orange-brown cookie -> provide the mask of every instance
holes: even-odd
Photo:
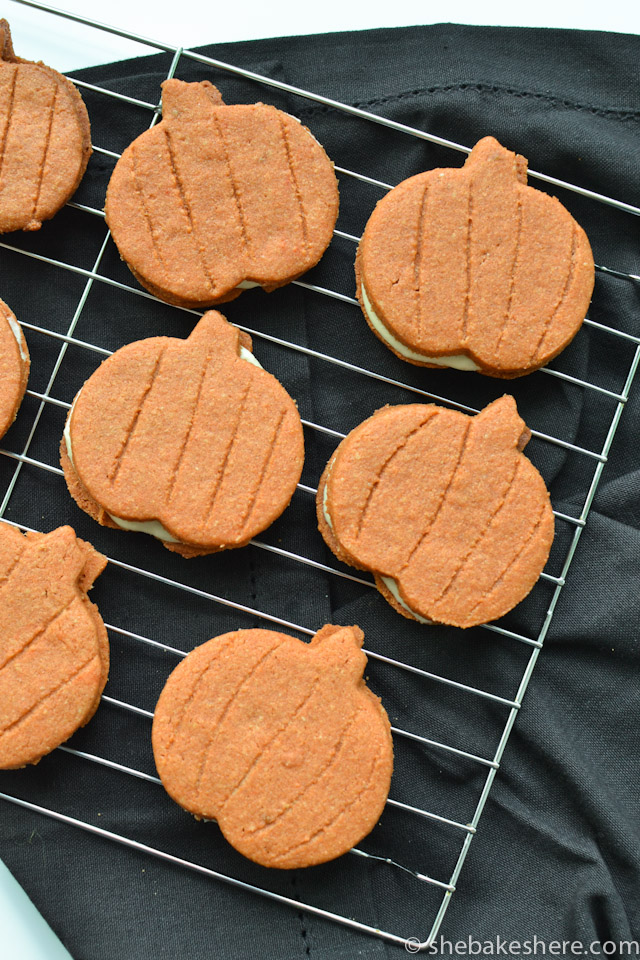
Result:
[[[44,64],[27,61],[14,54],[8,22],[3,19],[0,23],[0,234],[17,230],[38,230],[43,221],[52,217],[66,203],[79,185],[91,154],[90,125],[85,105],[75,86],[61,74]]]
[[[320,480],[317,499],[318,525],[327,544],[341,561],[374,573],[377,588],[398,612],[411,619],[469,627],[501,617],[528,594],[545,566],[553,537],[554,523],[549,497],[541,476],[522,451],[530,436],[511,396],[504,395],[474,417],[433,405],[416,404],[383,408],[353,430],[340,444]]]
[[[405,180],[379,202],[366,226],[356,257],[357,296],[372,331],[399,357],[417,365],[454,367],[504,378],[518,377],[544,366],[571,341],[584,320],[594,285],[594,261],[585,233],[557,199],[527,186],[527,160],[503,148],[493,137],[487,137],[478,142],[461,169],[436,169]]]
[[[22,330],[13,313],[4,301],[0,300],[0,438],[5,434],[14,421],[25,392],[29,373],[30,363],[28,348]]]
[[[389,720],[379,700],[366,686],[362,675],[368,659],[361,650],[364,635],[358,627],[325,626],[307,644],[292,637],[262,629],[241,630],[216,637],[194,650],[171,674],[156,706],[152,737],[156,767],[166,790],[181,806],[199,818],[216,819],[226,839],[245,856],[265,866],[291,869],[321,863],[343,854],[370,832],[383,812],[394,762]]]
[[[61,527],[48,534],[29,533],[25,536],[12,526],[0,523],[0,769],[13,769],[37,762],[89,721],[97,709],[109,670],[109,647],[105,627],[96,607],[87,599],[87,592],[106,565],[106,559],[89,544],[77,538],[70,526]]]
[[[338,211],[337,184],[331,161],[311,133],[294,118],[266,104],[225,105],[217,89],[207,81],[188,83],[173,79],[162,83],[163,121],[137,138],[125,151],[116,166],[108,188],[105,209],[107,221],[121,255],[141,284],[164,301],[184,306],[205,307],[233,299],[246,287],[261,286],[269,291],[286,284],[316,264],[330,242]]]
[[[104,525],[143,531],[157,536],[168,548],[189,556],[242,546],[273,522],[287,506],[299,481],[304,457],[302,427],[295,403],[276,379],[264,370],[250,352],[251,340],[213,310],[203,316],[188,339],[157,337],[128,344],[105,361],[82,387],[69,414],[61,447],[61,459],[69,490],[79,506]]]

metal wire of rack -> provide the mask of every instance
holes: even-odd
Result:
[[[525,649],[527,657],[512,696],[504,696],[392,657],[378,650],[366,650],[368,658],[389,668],[409,673],[426,683],[442,685],[463,698],[464,705],[475,698],[505,711],[497,744],[489,755],[394,725],[394,742],[409,741],[475,765],[484,773],[473,811],[468,821],[390,797],[388,807],[448,828],[461,838],[452,871],[445,879],[405,866],[394,858],[354,848],[352,855],[386,863],[390,869],[399,869],[441,894],[428,930],[418,938],[386,930],[242,880],[16,796],[0,793],[1,799],[239,888],[412,949],[426,949],[436,938],[455,889],[563,588],[640,362],[640,337],[588,318],[584,323],[599,334],[630,346],[630,358],[622,382],[615,390],[548,366],[532,376],[556,378],[578,390],[593,391],[612,402],[611,420],[601,449],[588,449],[541,430],[532,430],[536,440],[593,462],[593,475],[580,511],[575,516],[555,510],[556,520],[566,528],[563,555],[554,557],[553,573],[546,569],[540,580],[551,592],[542,623],[523,633],[496,623],[481,628]],[[74,336],[94,284],[114,287],[127,296],[156,300],[151,294],[100,272],[111,239],[105,224],[105,234],[91,269],[1,241],[0,249],[78,276],[85,283],[65,334],[22,319],[22,325],[34,337],[47,337],[61,345],[45,390],[26,392],[38,404],[28,436],[20,452],[0,448],[1,456],[15,463],[0,504],[0,517],[4,517],[25,468],[62,476],[60,467],[32,456],[31,449],[46,410],[56,409],[65,415],[71,404],[52,394],[70,346],[99,361],[112,351]],[[469,148],[426,132],[179,47],[172,47],[28,0],[16,0],[46,13],[64,17],[134,40],[173,56],[166,78],[172,77],[180,64],[191,62],[235,75],[384,127],[397,133],[465,153]],[[216,606],[309,636],[315,632],[311,625],[290,622],[286,617],[237,602],[226,596],[201,589],[184,579],[170,578],[110,555],[109,563],[133,579],[142,578]],[[268,333],[238,324],[255,338],[282,350],[291,351],[423,399],[444,403],[468,413],[478,412],[474,407],[418,386]],[[288,563],[303,564],[323,574],[348,581],[366,593],[374,585],[372,580],[262,540],[253,540],[252,547],[275,554]],[[81,760],[157,785],[161,781],[149,773],[85,751],[63,746],[58,749]],[[640,214],[637,207],[531,170],[534,178],[635,216]],[[77,80],[78,88],[150,112],[152,127],[160,117],[160,105]],[[187,651],[109,622],[108,632],[160,650],[170,658],[183,657]],[[295,284],[311,295],[356,306],[358,301],[344,293],[302,280]],[[357,171],[335,167],[340,176],[386,191],[393,186]],[[102,701],[114,708],[151,720],[153,712],[105,694]],[[345,434],[326,425],[303,419],[305,430],[339,441]],[[94,221],[105,216],[100,209],[73,201],[68,206]],[[630,282],[640,281],[639,277],[599,265],[598,270]],[[94,153],[115,160],[120,154],[95,143]],[[336,239],[354,245],[358,236],[336,229]],[[298,496],[311,497],[316,492],[312,485],[300,483]],[[24,523],[7,520],[24,530],[31,529]],[[172,307],[198,316],[200,311]]]

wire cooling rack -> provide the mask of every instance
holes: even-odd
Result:
[[[259,895],[417,951],[433,943],[448,908],[566,579],[640,361],[640,338],[590,317],[584,325],[619,351],[622,374],[618,384],[590,382],[554,363],[526,380],[554,378],[571,391],[595,391],[611,409],[609,425],[598,449],[587,448],[547,429],[533,428],[533,459],[549,448],[565,458],[581,458],[592,465],[591,479],[579,513],[555,511],[557,534],[552,556],[518,629],[511,629],[507,621],[473,630],[518,653],[511,688],[496,692],[452,676],[434,664],[431,670],[388,654],[384,647],[366,650],[372,668],[379,666],[391,686],[395,677],[410,675],[424,693],[441,688],[454,699],[451,722],[418,730],[392,726],[397,758],[407,744],[423,751],[433,765],[443,757],[472,769],[473,800],[464,817],[452,797],[451,807],[432,809],[425,801],[409,803],[395,798],[396,780],[384,816],[402,815],[412,818],[421,841],[433,830],[446,834],[453,853],[447,874],[432,873],[428,842],[407,861],[397,850],[384,849],[384,840],[351,851],[363,869],[399,871],[424,890],[424,929],[398,932],[309,903],[239,877],[188,860],[19,796],[1,793],[1,799],[241,889],[244,895]],[[61,260],[11,236],[0,248],[9,273],[13,256],[31,258],[35,273],[52,270],[55,284],[70,274],[79,278],[79,298],[64,332],[20,318],[32,348],[43,338],[59,346],[44,390],[29,389],[31,423],[19,450],[0,449],[1,458],[9,465],[0,506],[0,516],[24,530],[32,529],[25,516],[8,516],[23,483],[30,483],[36,491],[46,474],[63,484],[56,458],[35,456],[39,449],[56,450],[40,440],[50,430],[59,438],[70,402],[54,395],[63,370],[73,363],[80,372],[76,389],[111,349],[75,335],[96,290],[116,289],[122,297],[159,303],[149,293],[111,275],[104,266],[114,247],[103,223],[94,261],[87,267],[85,251]],[[393,135],[420,139],[441,148],[468,153],[468,147],[189,50],[168,46],[27,0],[18,0],[49,15],[61,16],[135,40],[170,56],[168,79],[180,69],[186,80],[194,63],[210,69],[213,82],[226,73],[330,109],[348,117],[388,128]],[[175,561],[176,577],[166,576],[149,566],[130,563],[114,553],[121,549],[123,534],[101,531],[108,539],[110,569],[118,569],[132,593],[145,581],[209,609],[213,628],[224,615],[225,630],[233,627],[229,617],[246,617],[309,637],[322,625],[293,623],[276,609],[260,609],[205,589],[185,561]],[[237,322],[254,337],[256,347],[296,353],[337,373],[379,382],[379,404],[417,399],[441,402],[470,414],[478,408],[424,388],[433,381],[411,371],[404,379],[395,372],[404,368],[382,350],[380,364],[363,367],[339,356],[328,331],[326,352]],[[282,561],[285,571],[303,564],[321,577],[343,581],[360,597],[371,593],[372,581],[267,539],[254,540],[248,550],[264,551]],[[497,718],[495,738],[484,752],[479,744],[456,742],[455,715],[485,707]],[[166,675],[187,651],[116,623],[106,623],[111,639],[124,638],[135,650],[152,647],[164,658]],[[151,791],[161,782],[151,773],[85,750],[64,746],[58,749],[82,762],[147,782]],[[114,110],[134,109],[148,112],[148,126],[158,122],[160,105],[77,80],[85,95],[110,98]],[[529,176],[557,189],[580,195],[587,203],[607,205],[627,214],[640,215],[637,207],[532,170]],[[295,283],[306,295],[325,299],[329,328],[332,306],[337,301],[358,312],[357,301],[345,292],[304,279]],[[342,195],[358,183],[372,190],[373,203],[393,184],[336,165]],[[151,720],[152,711],[106,693],[99,716],[113,709]],[[330,452],[345,433],[303,417],[306,435],[322,438]],[[332,249],[339,245],[341,261],[352,263],[358,235],[336,229]],[[67,206],[94,230],[103,215],[101,205],[73,202]],[[611,275],[619,282],[638,282],[639,277],[598,265],[598,276]],[[114,163],[120,153],[97,141],[93,155]],[[315,490],[311,483],[301,483],[295,497],[312,501]],[[200,312],[158,304],[164,315]],[[256,311],[255,302],[242,295],[248,314]],[[409,624],[396,618],[397,631],[409,630]],[[292,533],[285,514],[283,530]],[[350,273],[344,289],[354,282]],[[56,526],[55,518],[43,528]]]

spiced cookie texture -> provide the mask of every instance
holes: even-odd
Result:
[[[543,479],[522,451],[530,436],[511,396],[504,396],[473,417],[433,405],[416,404],[383,408],[353,430],[341,443],[324,472],[319,485],[317,503],[319,527],[326,542],[341,561],[374,573],[377,588],[396,610],[410,619],[469,627],[502,617],[529,593],[546,564],[554,532],[553,512]]]
[[[104,525],[154,534],[169,548],[189,557],[243,545],[274,521],[287,506],[300,478],[304,456],[302,427],[295,403],[276,379],[262,368],[250,351],[252,341],[213,310],[203,316],[188,339],[157,337],[128,344],[106,360],[83,386],[70,411],[61,446],[61,460],[69,490],[80,507]]]
[[[374,827],[384,808],[391,778],[393,754],[389,720],[378,698],[366,686],[362,676],[367,660],[361,648],[364,636],[358,627],[324,626],[308,644],[291,637],[263,629],[241,630],[214,638],[193,651],[171,674],[156,706],[152,736],[156,766],[166,790],[178,804],[199,818],[216,819],[226,839],[245,856],[265,866],[291,869],[321,863],[344,854]]]
[[[69,199],[79,185],[92,152],[91,147],[89,118],[83,100],[72,82],[52,68],[17,57],[14,52],[8,22],[2,19],[0,26],[0,234],[17,230],[38,230],[43,221],[52,217]]]
[[[369,326],[393,352],[414,365],[449,366],[504,378],[518,377],[544,366],[571,341],[584,320],[594,285],[594,261],[586,234],[557,199],[527,186],[527,160],[502,147],[493,137],[487,137],[478,142],[461,169],[436,169],[405,180],[378,203],[365,229],[356,258],[357,295]]]
[[[0,299],[0,438],[4,435],[14,421],[26,389],[30,365],[29,353],[22,330],[10,308]]]
[[[236,298],[245,287],[260,286],[269,291],[286,284],[316,264],[330,242],[338,211],[337,183],[330,159],[309,131],[291,116],[265,104],[225,105],[217,89],[207,81],[188,83],[173,79],[162,83],[163,120],[140,136],[125,151],[116,166],[108,187],[105,210],[107,221],[121,255],[141,284],[161,299],[181,306],[206,307]]]
[[[106,559],[89,544],[77,538],[71,527],[65,526],[46,534],[30,533],[25,536],[8,524],[0,524],[0,769],[13,769],[37,762],[89,721],[97,709],[109,670],[109,647],[105,627],[96,607],[87,599],[87,592],[106,565]]]

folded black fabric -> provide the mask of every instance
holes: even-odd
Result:
[[[254,290],[222,309],[231,321],[253,330],[255,354],[297,400],[303,418],[344,433],[385,403],[414,402],[419,395],[308,353],[312,350],[477,409],[509,390],[530,428],[564,441],[564,447],[535,436],[526,452],[546,477],[556,511],[580,519],[599,479],[596,496],[549,626],[544,645],[440,933],[470,953],[469,937],[487,952],[538,955],[554,954],[551,942],[580,943],[586,954],[625,952],[618,942],[640,940],[640,757],[638,663],[640,539],[639,388],[632,383],[640,326],[638,284],[623,276],[599,272],[589,318],[628,337],[587,325],[551,367],[565,378],[542,372],[506,383],[475,375],[415,368],[394,357],[369,331],[357,307],[293,285],[269,295]],[[528,158],[531,169],[640,206],[637,164],[640,105],[637,78],[640,38],[610,34],[440,25],[208,46],[201,53],[469,146],[488,133]],[[130,960],[401,956],[404,949],[294,906],[284,905],[2,801],[0,854],[77,960]],[[361,849],[407,869],[352,855],[308,871],[270,872],[245,861],[225,844],[215,824],[199,824],[175,806],[157,785],[55,750],[35,768],[0,775],[0,790],[255,885],[402,937],[426,941],[445,891],[416,878],[416,872],[448,883],[468,833],[455,826],[390,807]],[[309,629],[330,622],[360,624],[370,650],[513,702],[534,647],[491,631],[420,627],[397,616],[375,591],[255,546],[186,562],[147,537],[100,528],[76,508],[59,476],[25,464],[7,501],[6,518],[45,531],[66,522],[110,557]],[[187,336],[193,315],[97,280],[78,310],[87,278],[0,246],[1,295],[24,321],[56,331],[82,340],[112,350],[133,339],[159,334]],[[337,165],[391,185],[426,168],[460,165],[463,155],[182,56],[174,75],[187,80],[210,79],[228,102],[268,101],[301,118]],[[396,726],[491,761],[510,715],[510,706],[371,659],[367,675]],[[110,564],[91,594],[108,624],[186,650],[225,630],[266,624],[262,619]],[[398,736],[391,798],[465,825],[473,818],[490,766]],[[639,272],[636,216],[571,192],[531,182],[556,194],[586,229],[598,263],[624,275]],[[176,657],[112,630],[112,668],[107,695],[151,711]],[[153,775],[149,720],[107,703],[71,746]],[[106,233],[102,219],[68,207],[37,234],[1,238],[14,247],[92,271]],[[101,358],[91,351],[71,345],[56,369],[60,343],[27,329],[32,359],[31,389],[69,402]],[[161,54],[77,73],[85,81],[156,105],[173,56]],[[150,110],[85,90],[95,145],[118,153],[150,124]],[[317,531],[312,495],[299,490],[287,512],[260,540],[336,568]],[[383,190],[341,174],[340,230],[358,237]],[[340,237],[306,281],[352,296],[355,244]],[[556,585],[543,581],[501,625],[534,641],[544,633]],[[27,455],[54,465],[66,411],[48,403],[37,421]],[[96,152],[75,200],[100,210],[114,160]],[[314,487],[337,440],[307,429],[304,483]],[[22,452],[39,412],[38,400],[29,396],[2,447]],[[548,572],[561,577],[577,525],[560,519]],[[137,287],[110,241],[98,265],[100,275]],[[0,489],[9,489],[16,461],[0,456]],[[293,351],[259,335],[299,344],[306,352]],[[598,459],[617,425],[606,463]]]

